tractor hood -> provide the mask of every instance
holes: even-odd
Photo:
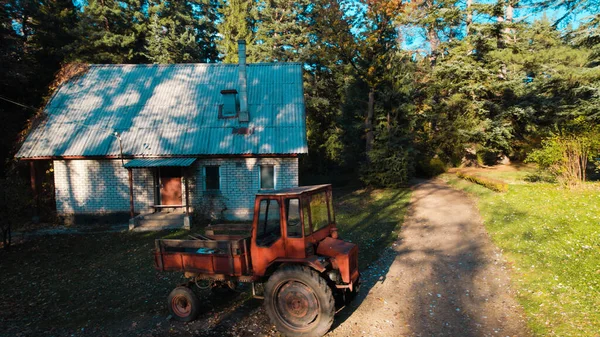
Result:
[[[334,239],[330,237],[326,237],[325,239],[318,243],[317,254],[330,257],[335,257],[339,255],[349,255],[351,251],[356,245],[352,243],[337,239]]]
[[[345,283],[350,283],[354,275],[358,276],[358,248],[356,244],[337,239],[334,239],[330,237],[327,237],[319,243],[317,249],[317,255],[326,256],[330,258],[334,269],[339,269],[342,279]]]

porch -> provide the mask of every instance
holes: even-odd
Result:
[[[134,159],[123,165],[128,170],[129,180],[130,211],[129,230],[134,231],[155,231],[167,229],[190,229],[191,218],[190,211],[188,176],[185,170],[194,163],[197,158],[150,158],[146,159]],[[136,214],[134,188],[133,169],[153,169],[154,183],[154,204],[149,207],[154,211]]]

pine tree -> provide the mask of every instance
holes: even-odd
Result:
[[[252,61],[273,62],[282,61],[303,61],[309,47],[308,23],[307,19],[310,15],[309,12],[313,5],[311,0],[300,0],[296,1],[288,0],[258,0],[251,10],[252,19],[256,22],[255,34],[249,52],[249,59]]]
[[[146,21],[144,15],[145,2],[141,0],[130,0],[126,2],[114,0],[90,0],[82,13],[75,32],[77,40],[69,46],[70,54],[67,60],[92,63],[135,63],[140,61],[146,27]]]
[[[144,55],[153,63],[213,62],[218,59],[215,42],[216,36],[216,28],[214,24],[216,16],[216,6],[212,3],[201,1],[166,2],[157,0],[151,0],[148,10],[149,16],[149,32],[146,38],[146,46]]]
[[[249,0],[228,0],[219,10],[222,20],[218,26],[219,33],[222,37],[218,42],[218,48],[220,53],[224,55],[223,62],[228,63],[238,63],[238,40],[245,40],[248,44],[248,50],[250,51],[255,47],[250,44],[254,40],[251,28],[251,19],[250,14],[253,1]]]
[[[37,9],[32,17],[32,26],[35,33],[31,38],[31,43],[39,60],[45,64],[44,68],[50,68],[51,75],[57,70],[59,65],[64,59],[68,52],[66,46],[72,44],[76,39],[74,32],[78,20],[77,9],[71,0],[47,0],[40,1]]]

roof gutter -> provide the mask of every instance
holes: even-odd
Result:
[[[143,159],[178,158],[196,158],[201,159],[205,158],[209,159],[216,158],[294,158],[305,153],[287,153],[285,154],[225,154],[203,155],[175,155],[153,156],[140,156],[124,155],[123,158],[127,160],[132,159]],[[28,157],[20,157],[16,159],[23,161],[34,160],[91,160],[112,159],[121,160],[121,155],[100,155],[98,156],[50,156]]]

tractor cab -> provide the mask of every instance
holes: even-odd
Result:
[[[358,251],[357,245],[339,240],[332,201],[332,185],[300,186],[299,187],[263,192],[256,194],[251,242],[252,268],[255,276],[265,276],[269,270],[283,263],[299,263],[307,265],[320,272],[331,270],[330,276],[337,285],[351,289],[358,277],[357,255]]]

